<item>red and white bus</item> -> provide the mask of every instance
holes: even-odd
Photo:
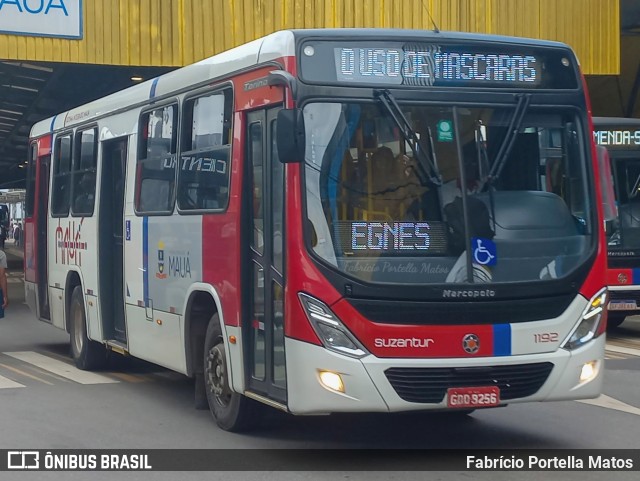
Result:
[[[603,186],[604,212],[608,250],[608,261],[607,280],[610,298],[608,306],[608,325],[614,328],[620,325],[629,316],[640,314],[640,119],[605,117],[593,118],[595,140],[598,145],[598,154],[602,158],[601,173],[606,182]],[[613,187],[612,192],[606,193],[607,185],[612,183]]]
[[[196,378],[196,405],[207,404],[220,427],[234,431],[249,427],[264,404],[295,414],[445,410],[460,412],[521,402],[597,397],[601,393],[606,322],[606,252],[592,128],[584,83],[573,51],[564,44],[514,38],[422,31],[348,29],[281,31],[40,122],[31,131],[26,230],[26,299],[38,318],[70,333],[72,355],[80,369],[92,369],[104,364],[106,350],[125,353]]]

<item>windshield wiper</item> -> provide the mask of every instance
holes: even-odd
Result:
[[[495,161],[484,182],[481,188],[481,191],[487,183],[490,184],[496,181],[499,177],[505,165],[517,136],[530,102],[531,94],[519,94],[517,103],[510,120],[506,134],[495,157]]]
[[[632,199],[638,196],[638,193],[640,189],[640,175],[639,175],[636,180],[633,186],[633,187],[628,194],[628,198]]]
[[[476,125],[475,138],[478,157],[478,164],[481,178],[484,178],[485,172],[489,171],[489,160],[483,128],[484,126],[481,120],[478,120]],[[495,233],[495,206],[493,190],[489,188],[490,213],[494,231]]]
[[[385,108],[399,129],[404,139],[410,146],[418,160],[417,164],[420,168],[418,172],[419,176],[423,177],[421,181],[426,180],[436,186],[442,186],[442,179],[437,167],[435,159],[429,156],[429,151],[422,146],[419,138],[393,96],[389,90],[381,90],[376,92],[376,97]]]

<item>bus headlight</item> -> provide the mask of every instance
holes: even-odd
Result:
[[[299,297],[306,315],[325,348],[355,358],[361,358],[368,354],[366,350],[355,338],[342,323],[324,303],[306,294],[299,293]]]
[[[598,336],[604,332],[606,308],[607,304],[607,289],[603,288],[592,298],[582,314],[580,322],[576,326],[564,342],[562,346],[563,348],[571,351],[585,344]]]

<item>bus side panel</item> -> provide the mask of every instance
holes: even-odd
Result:
[[[240,272],[243,246],[241,242],[241,204],[244,145],[244,114],[235,111],[234,116],[234,125],[230,187],[230,196],[227,211],[223,214],[214,214],[202,216],[202,241],[203,281],[214,286],[220,297],[225,325],[241,326],[241,299],[242,291],[240,287],[241,279]]]
[[[47,255],[49,267],[49,292],[51,321],[54,326],[65,329],[64,306],[64,289],[66,282],[69,261],[68,250],[65,246],[64,230],[71,218],[50,218],[48,224],[48,244]],[[55,167],[52,164],[52,174]],[[70,240],[67,236],[66,243]],[[53,173],[51,176],[53,182]]]
[[[66,255],[69,265],[69,269],[78,272],[85,298],[87,313],[87,334],[90,339],[98,341],[103,341],[99,314],[99,297],[93,298],[99,292],[98,277],[98,242],[97,244],[99,219],[97,215],[99,209],[95,207],[93,216],[81,218],[72,218],[68,224],[69,236],[74,240],[69,246]],[[64,252],[59,248],[59,256],[63,256]],[[93,299],[93,306],[88,305],[88,301]]]
[[[127,320],[129,339],[129,350],[131,354],[181,372],[186,372],[186,360],[183,337],[184,306],[187,293],[194,282],[202,282],[203,275],[202,244],[202,216],[182,216],[175,214],[170,216],[143,217],[131,231],[126,250]],[[134,268],[141,260],[142,269]]]
[[[127,325],[129,340],[129,353],[134,356],[186,375],[186,361],[182,339],[180,331],[182,324],[182,316],[154,309],[153,319],[147,319],[143,309],[127,304],[126,309]]]
[[[245,146],[245,109],[255,109],[284,102],[284,89],[268,87],[264,82],[269,72],[274,70],[274,66],[267,66],[233,77],[234,89],[234,108],[230,197],[227,211],[223,214],[212,214],[203,216],[202,235],[202,250],[204,281],[212,285],[220,295],[225,325],[241,326],[242,281],[241,277],[242,261],[245,255],[241,237],[242,207],[243,181]]]
[[[37,263],[36,252],[37,246],[35,237],[36,215],[34,213],[34,217],[26,218],[24,221],[23,235],[24,249],[24,256],[25,282],[32,283],[36,283],[36,269],[38,268]]]
[[[176,214],[146,216],[135,213],[135,201],[137,181],[137,134],[130,137],[128,150],[123,240],[124,244],[124,293],[128,351],[132,355],[179,372],[186,373],[186,361],[183,332],[184,315],[183,308],[188,290],[194,282],[201,282],[203,277],[202,258],[202,217],[197,215],[185,216]],[[135,111],[135,119],[124,113],[123,122],[110,120],[110,130],[127,130],[139,117]]]
[[[61,329],[65,329],[64,300],[64,290],[59,288],[53,287],[49,287],[50,310],[51,316],[51,321],[53,325]]]
[[[96,243],[89,239],[95,239],[95,219],[69,217],[59,218],[50,218],[48,230],[49,240],[48,258],[49,270],[49,297],[51,305],[51,323],[57,327],[65,330],[65,291],[70,271],[75,271],[80,279],[84,293],[88,289],[97,289],[96,282],[85,279],[82,270],[83,265],[88,266],[96,266],[97,258]],[[89,272],[93,272],[95,277],[95,268],[85,269]]]

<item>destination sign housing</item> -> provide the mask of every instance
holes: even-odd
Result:
[[[450,43],[445,38],[441,42],[353,41],[339,41],[309,40],[301,45],[300,66],[301,77],[304,82],[352,86],[393,87],[458,87],[524,89],[578,89],[575,60],[571,50],[561,48],[474,41]]]

